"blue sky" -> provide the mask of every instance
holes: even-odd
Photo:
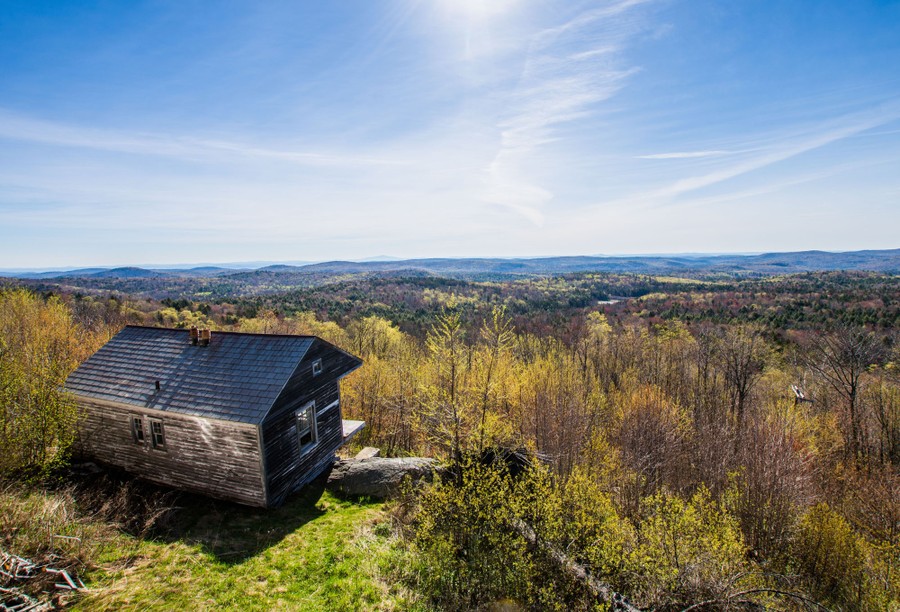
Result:
[[[0,9],[0,267],[26,267],[234,261],[351,259],[373,256],[520,256],[686,252],[737,252],[900,248],[900,2],[628,0],[590,2],[541,0],[343,0],[339,2],[3,2]]]

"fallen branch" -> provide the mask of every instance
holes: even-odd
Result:
[[[63,570],[58,570],[51,568],[46,568],[45,571],[49,573],[56,574],[60,575],[66,582],[66,584],[56,583],[55,587],[70,590],[79,590],[79,587],[77,586],[69,575],[67,571]]]
[[[631,604],[625,596],[613,590],[611,586],[596,579],[585,567],[573,560],[551,543],[541,540],[533,528],[525,522],[520,520],[515,520],[514,525],[515,530],[533,547],[539,550],[549,557],[563,572],[578,582],[586,586],[593,596],[601,602],[611,604],[611,612],[640,612],[640,609]]]

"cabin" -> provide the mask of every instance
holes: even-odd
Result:
[[[67,377],[65,388],[72,393],[83,412],[75,449],[105,464],[116,466],[155,483],[253,506],[272,507],[281,504],[287,496],[319,476],[333,462],[336,450],[364,426],[363,422],[342,420],[339,381],[362,364],[361,360],[317,337],[127,326]]]

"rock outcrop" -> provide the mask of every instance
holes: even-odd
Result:
[[[369,457],[371,458],[339,460],[334,464],[326,486],[335,491],[346,495],[367,496],[382,498],[390,497],[398,492],[402,482],[407,478],[416,481],[423,479],[430,480],[438,469],[436,460],[428,458],[389,458]]]

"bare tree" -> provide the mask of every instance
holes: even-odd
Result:
[[[744,326],[730,326],[721,333],[718,344],[718,356],[723,375],[731,397],[731,409],[736,421],[739,433],[742,431],[748,399],[754,387],[762,376],[771,352],[759,328]]]
[[[692,359],[694,363],[693,389],[690,400],[692,407],[694,420],[698,427],[720,420],[716,418],[716,409],[719,404],[722,384],[720,369],[715,367],[717,358],[717,349],[719,340],[718,329],[710,325],[702,325],[692,331],[694,338]]]
[[[881,338],[861,327],[839,326],[829,333],[818,336],[807,344],[803,359],[806,366],[821,377],[825,382],[839,394],[846,403],[850,427],[848,450],[853,456],[858,456],[862,450],[862,420],[859,408],[859,396],[863,375],[869,366],[880,362],[887,355],[887,346]]]

